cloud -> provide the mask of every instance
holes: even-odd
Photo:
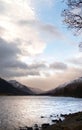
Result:
[[[51,64],[50,65],[51,70],[52,69],[59,70],[63,70],[67,69],[67,65],[65,63],[59,62],[55,62]]]
[[[28,67],[28,69],[36,69],[34,70],[39,69],[41,69],[39,70],[47,68],[46,64],[44,63],[32,63],[34,64],[30,64],[26,67]]]
[[[9,78],[9,75],[11,75],[11,73],[15,73],[18,71],[16,70],[21,70],[21,69],[25,70],[27,67],[27,65],[23,62],[19,60],[19,55],[21,55],[21,52],[16,43],[13,44],[11,41],[11,43],[4,40],[5,39],[0,38],[0,74],[1,74],[6,77],[7,74]]]
[[[22,20],[18,21],[18,23],[19,25],[24,27],[24,26],[28,25],[34,28],[35,28],[40,32],[42,32],[50,37],[57,38],[61,38],[62,39],[66,37],[62,34],[62,33],[55,25],[47,23],[44,23],[40,21],[36,20]]]
[[[40,72],[37,70],[28,70],[27,72],[27,76],[30,76],[35,77],[33,76],[37,77],[35,76],[40,76]]]
[[[5,61],[7,59],[7,60],[11,58],[12,59],[15,56],[15,57],[18,57],[16,55],[21,53],[20,49],[17,46],[15,46],[16,44],[15,43],[14,44],[12,42],[10,43],[1,38],[0,38],[0,61],[1,59],[4,60],[5,57]],[[7,59],[7,58],[9,58]]]
[[[23,81],[22,77],[17,79],[19,80],[19,81],[27,85],[28,83],[28,86],[34,87],[37,88],[37,87],[43,89],[44,90],[48,90],[53,89],[64,83],[69,82],[72,80],[76,79],[74,78],[82,77],[82,69],[78,67],[79,68],[75,67],[69,67],[67,70],[63,71],[60,73],[54,73],[53,75],[49,75],[49,76],[43,78],[43,77],[28,78],[27,80],[26,76]]]
[[[49,37],[52,38],[52,37],[55,38],[59,39],[59,37],[61,38],[65,37],[63,35],[58,28],[53,25],[48,23],[44,23],[38,19],[38,15],[34,6],[36,4],[33,4],[34,2],[37,3],[33,0],[14,0],[15,1],[7,0],[0,0],[1,4],[0,3],[0,8],[3,9],[0,13],[0,28],[1,28],[0,32],[0,36],[5,40],[11,42],[13,42],[17,40],[20,41],[19,47],[20,45],[20,50],[22,50],[22,55],[28,56],[29,55],[33,56],[36,55],[43,53],[46,47],[47,41]],[[39,2],[41,3],[45,3],[45,5],[51,3],[53,3],[53,0],[51,1],[47,0],[43,1],[43,0]],[[44,38],[44,34],[46,37],[48,38]]]
[[[14,42],[16,40],[20,41],[19,47],[20,45],[20,50],[22,50],[22,54],[25,55],[34,55],[39,54],[43,52],[46,46],[46,44],[44,40],[42,40],[41,36],[40,38],[40,34],[39,32],[36,28],[32,28],[34,27],[28,25],[27,27],[27,25],[24,27],[17,25],[18,21],[29,20],[37,20],[37,15],[35,10],[31,6],[29,3],[29,0],[28,1],[26,0],[22,1],[24,0],[19,0],[15,1],[17,0],[12,1],[8,0],[0,0],[1,4],[0,5],[0,9],[3,8],[3,10],[4,11],[0,12],[0,28],[2,28],[2,32],[1,30],[0,35],[4,40],[11,42]]]
[[[12,79],[16,78],[17,81],[17,79],[22,77],[24,81],[25,76],[28,80],[28,77],[40,77],[40,72],[37,70],[30,70],[26,69],[26,70],[22,68],[14,68],[16,69],[12,68],[5,68],[3,69],[4,68],[0,69],[0,76],[6,79]]]
[[[82,55],[77,55],[79,56],[76,56],[72,58],[71,57],[68,61],[73,64],[76,65],[77,65],[81,66],[82,64]]]
[[[43,63],[35,63],[27,64],[21,61],[20,62],[20,58],[22,54],[22,53],[18,45],[19,44],[14,42],[14,45],[13,42],[8,42],[1,38],[0,39],[0,73],[1,77],[8,78],[10,78],[11,76],[11,78],[24,76],[28,77],[29,76],[40,76],[40,70],[47,68],[45,67],[47,66]]]
[[[31,5],[38,6],[42,6],[40,7],[45,6],[50,8],[54,5],[55,1],[55,0],[31,0],[29,1]]]
[[[42,31],[48,34],[49,35],[50,35],[55,38],[60,38],[58,37],[62,38],[63,36],[63,34],[58,30],[59,29],[54,26],[55,25],[49,24],[42,24],[44,25],[40,25],[42,26],[40,27]]]
[[[35,70],[31,70],[33,71],[26,69],[27,70],[22,69],[18,68],[20,69],[15,69],[11,68],[9,69],[5,68],[5,69],[0,70],[0,76],[7,79],[12,79],[16,78],[17,81],[17,79],[22,77],[24,81],[25,76],[28,80],[29,75],[31,77],[39,77],[40,75],[39,71]]]

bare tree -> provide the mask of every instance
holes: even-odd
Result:
[[[82,32],[82,0],[63,0],[66,1],[67,7],[67,9],[63,10],[62,14],[64,17],[64,21],[65,23],[69,29],[73,29],[75,32],[75,34],[78,34]]]

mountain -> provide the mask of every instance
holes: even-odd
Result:
[[[7,81],[14,86],[14,87],[19,89],[25,92],[29,92],[32,96],[33,95],[39,94],[44,92],[42,90],[38,88],[34,88],[28,87],[22,84],[15,80],[9,80],[11,81]]]
[[[16,88],[22,91],[30,94],[31,95],[37,94],[32,90],[31,89],[31,88],[24,85],[15,80],[9,80],[11,81],[7,81]]]
[[[0,95],[31,95],[31,94],[30,90],[26,91],[24,91],[21,89],[16,87],[10,83],[5,80],[1,78],[0,79]]]
[[[82,77],[79,78],[74,80],[73,80],[67,83],[63,84],[52,90],[48,91],[45,93],[43,94],[46,95],[59,96],[63,96],[76,97],[82,98]]]

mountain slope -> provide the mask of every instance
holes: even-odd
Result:
[[[28,87],[22,84],[15,80],[10,80],[9,83],[11,84],[16,88],[24,92],[26,92],[30,94],[30,95],[34,95],[36,93],[29,88],[31,87]]]
[[[81,97],[82,99],[82,77],[81,77],[77,79],[72,81],[59,86],[56,88],[45,93],[46,95],[59,96],[64,96],[77,97]]]
[[[30,95],[30,93],[28,92],[23,91],[15,87],[11,84],[5,80],[1,78],[0,79],[0,95]]]

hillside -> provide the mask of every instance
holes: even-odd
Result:
[[[7,81],[14,86],[14,87],[19,89],[25,92],[28,92],[33,95],[43,93],[43,91],[42,90],[38,88],[34,88],[26,86],[22,84],[15,80],[9,80],[11,81]]]
[[[27,90],[29,91],[24,91],[24,90],[17,87],[13,85],[5,80],[1,78],[0,79],[0,95],[30,95],[34,93],[30,93],[32,92],[28,89]]]
[[[44,95],[48,95],[57,96],[65,96],[74,97],[78,97],[82,98],[82,77],[79,78],[74,80],[67,83],[63,84],[52,90],[46,92]]]
[[[16,88],[22,91],[30,94],[31,95],[36,94],[29,88],[31,87],[28,87],[22,84],[15,80],[9,80],[11,81],[7,81]]]

